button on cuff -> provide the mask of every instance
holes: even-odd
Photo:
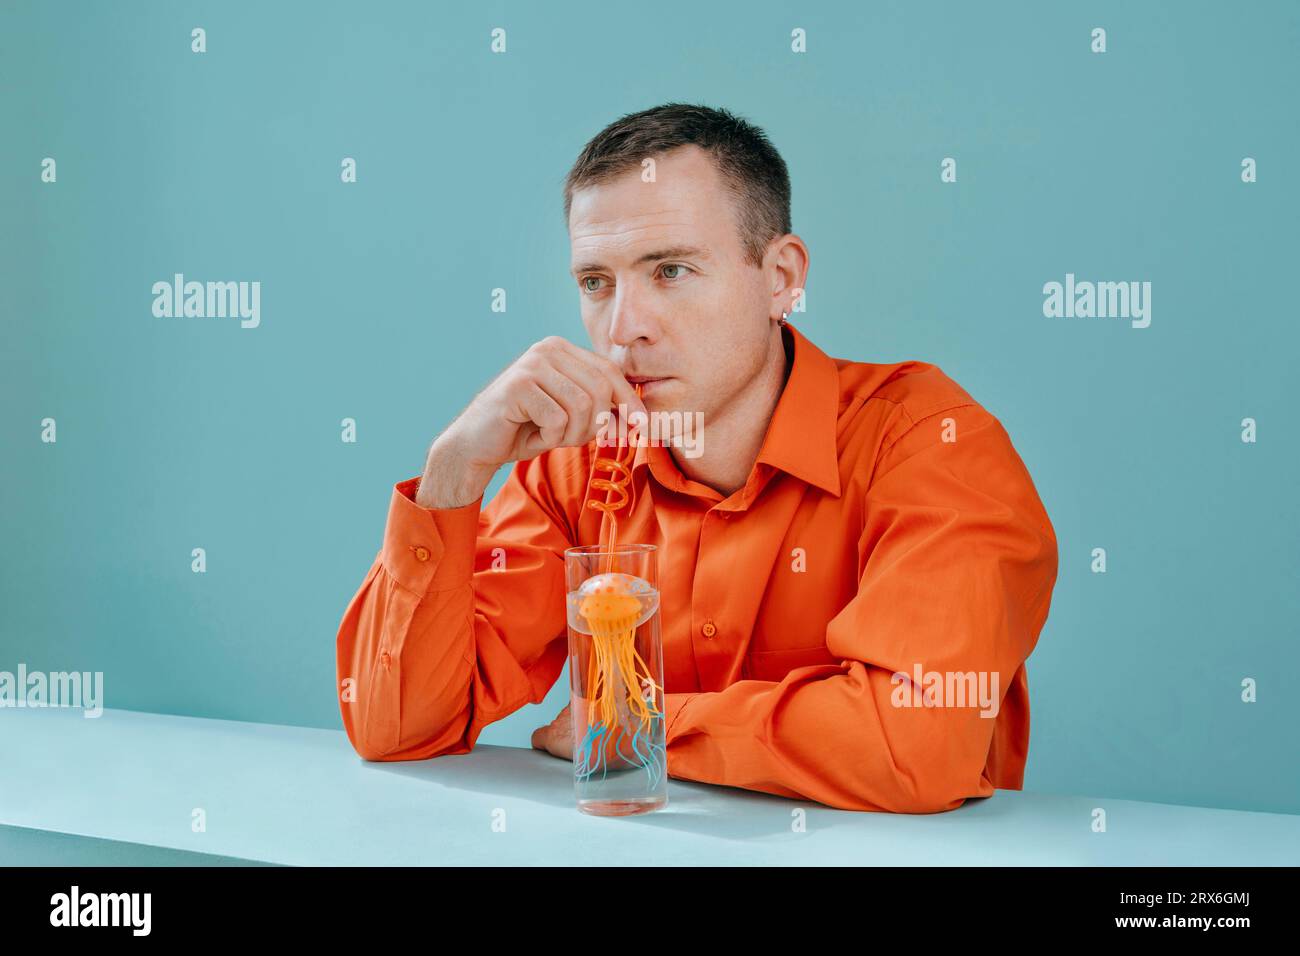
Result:
[[[456,588],[470,583],[472,579],[482,498],[462,507],[449,509],[425,509],[413,501],[419,478],[398,483],[393,490],[382,549],[383,567],[401,586],[418,595]]]

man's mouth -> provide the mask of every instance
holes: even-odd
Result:
[[[671,377],[647,376],[637,376],[625,375],[626,380],[635,387],[640,387],[643,400],[648,400],[658,395],[659,390],[664,387],[663,383],[669,381]]]

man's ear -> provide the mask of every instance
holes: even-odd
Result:
[[[781,323],[795,310],[795,304],[803,293],[809,266],[809,252],[805,244],[797,235],[788,234],[773,241],[765,258],[765,269],[771,280],[770,318]]]

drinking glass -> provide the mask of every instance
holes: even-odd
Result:
[[[625,544],[609,549],[597,544],[566,549],[568,639],[574,750],[575,793],[579,810],[590,814],[612,816],[649,812],[667,806],[667,771],[662,652],[656,545]]]

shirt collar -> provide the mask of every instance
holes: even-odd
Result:
[[[786,329],[794,350],[791,370],[775,409],[756,460],[823,489],[838,498],[841,492],[837,444],[840,390],[838,368],[835,361],[818,348],[787,320]],[[632,471],[655,458],[671,480],[664,483],[675,490],[687,490],[685,485],[693,485],[673,463],[668,449],[641,443],[635,449]]]

